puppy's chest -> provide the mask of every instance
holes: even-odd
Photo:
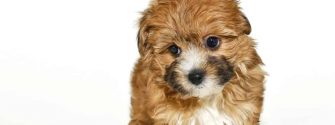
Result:
[[[196,110],[195,113],[188,118],[187,117],[185,118],[184,114],[181,112],[174,114],[177,115],[174,120],[178,120],[174,123],[176,123],[176,125],[233,125],[231,118],[226,115],[222,112],[221,112],[215,107],[210,106],[206,106]],[[170,120],[172,120],[171,118]]]

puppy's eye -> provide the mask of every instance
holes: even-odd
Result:
[[[173,54],[177,56],[180,55],[181,51],[181,49],[176,45],[172,45],[169,47],[169,51]]]
[[[220,39],[218,37],[210,36],[212,37],[208,37],[206,41],[206,46],[209,48],[213,49],[218,47],[220,43]]]

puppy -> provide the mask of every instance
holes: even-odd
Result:
[[[248,36],[251,31],[249,21],[239,9],[237,1],[233,0],[154,0],[145,12],[140,20],[140,26],[138,34],[138,45],[140,57],[134,69],[131,83],[132,87],[131,106],[131,120],[128,125],[258,125],[262,106],[264,86],[264,76],[265,74],[261,68],[262,62],[255,49],[255,42]]]

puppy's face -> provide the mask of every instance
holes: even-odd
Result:
[[[221,39],[214,36],[210,36],[205,39],[203,43],[198,43],[201,45],[194,45],[194,43],[189,43],[185,45],[182,45],[183,43],[176,42],[168,48],[167,54],[175,57],[165,67],[165,75],[164,80],[175,90],[183,94],[188,96],[203,97],[221,92],[225,83],[229,81],[233,74],[233,69],[224,56],[214,52],[219,50]],[[201,40],[197,42],[202,42]]]
[[[220,93],[224,87],[234,76],[234,68],[236,61],[232,61],[236,58],[238,51],[239,37],[250,33],[250,26],[247,20],[239,10],[235,1],[229,0],[159,0],[153,2],[151,6],[145,13],[140,23],[139,40],[139,49],[143,60],[151,63],[148,66],[162,74],[162,78],[168,86],[185,97],[198,97],[200,98]]]

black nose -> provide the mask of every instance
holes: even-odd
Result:
[[[191,83],[195,85],[198,85],[203,81],[205,73],[201,70],[195,69],[197,70],[193,70],[189,73],[188,78]]]

